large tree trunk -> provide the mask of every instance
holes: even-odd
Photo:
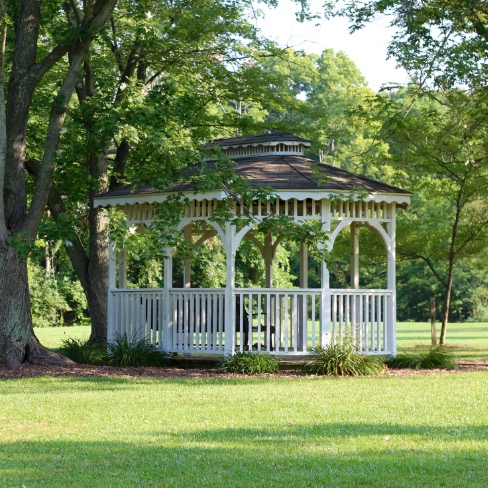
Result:
[[[54,168],[54,161],[67,108],[92,38],[104,26],[117,0],[101,0],[95,3],[95,11],[88,9],[77,31],[67,36],[65,44],[59,45],[37,63],[37,44],[41,14],[41,2],[37,0],[23,0],[19,5],[15,22],[15,37],[8,89],[5,130],[0,134],[0,146],[6,153],[0,159],[0,175],[4,175],[4,186],[1,195],[4,205],[0,205],[0,317],[0,364],[15,367],[26,361],[56,363],[69,361],[45,349],[35,337],[32,326],[28,285],[26,251],[35,239],[50,190]],[[52,104],[42,162],[32,198],[28,207],[25,182],[26,136],[31,101],[36,87],[46,73],[68,52],[70,52],[70,65],[61,81],[59,90]]]
[[[18,251],[10,247],[2,246],[0,252],[0,364],[9,367],[19,367],[23,362],[59,364],[74,364],[71,360],[48,350],[40,344],[33,332],[30,309],[30,301],[27,277],[27,258],[19,256]]]
[[[101,208],[94,209],[93,206],[90,210],[90,255],[88,265],[88,277],[86,291],[92,328],[89,343],[96,346],[105,346],[107,339],[107,315],[108,281],[108,233]]]
[[[30,311],[30,301],[27,280],[27,264],[26,259],[20,259],[15,250],[6,246],[0,249],[0,362],[4,365],[15,367],[21,364],[27,356],[29,339],[33,334]]]
[[[90,344],[102,347],[106,345],[107,333],[107,304],[108,282],[108,234],[102,208],[95,209],[91,203],[89,215],[89,229],[90,235],[88,253],[79,238],[75,236],[70,244],[66,249],[74,270],[83,288],[87,300],[92,329],[89,340]],[[63,199],[56,186],[52,185],[48,199],[48,207],[54,219],[58,221],[67,211]],[[39,162],[34,160],[27,160],[26,167],[31,174],[37,177],[39,169]],[[107,181],[106,169],[102,170],[101,174],[96,171],[98,164],[94,164],[92,175],[95,181]],[[103,186],[98,191],[92,190],[93,195],[102,191],[107,188]]]

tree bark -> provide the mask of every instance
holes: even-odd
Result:
[[[2,246],[0,252],[0,364],[9,367],[18,367],[24,362],[58,364],[73,364],[72,361],[49,350],[40,344],[35,335],[32,327],[29,292],[27,274],[27,258],[20,256],[14,248]]]
[[[90,208],[89,225],[90,236],[89,245],[89,256],[78,236],[74,237],[66,249],[74,270],[83,288],[87,299],[92,328],[89,343],[95,345],[102,346],[106,345],[107,321],[108,260],[108,235],[101,210]],[[56,221],[67,212],[63,199],[56,186],[53,185],[50,190],[48,201],[48,207],[53,217]],[[39,162],[29,159],[26,164],[29,173],[36,177],[39,170]]]
[[[89,344],[102,347],[106,345],[107,339],[107,314],[108,282],[108,236],[101,212],[101,209],[92,209],[91,213],[92,227],[97,227],[97,232],[91,234],[90,256],[88,270],[88,275],[87,298],[91,322],[91,334],[89,340]]]
[[[447,328],[449,318],[449,314],[453,281],[454,264],[455,264],[458,229],[461,217],[462,207],[463,209],[462,198],[462,187],[458,193],[456,205],[456,212],[451,235],[451,240],[448,258],[448,271],[445,290],[444,299],[442,319],[441,332],[439,341],[440,345],[444,345],[446,340]]]
[[[60,45],[37,64],[37,44],[41,14],[41,0],[25,0],[20,2],[15,23],[15,35],[13,55],[7,94],[5,164],[3,200],[5,210],[0,227],[8,231],[0,234],[0,364],[15,368],[25,361],[51,363],[66,363],[71,361],[45,349],[35,337],[32,325],[27,270],[27,253],[29,246],[35,238],[51,187],[55,156],[67,106],[71,98],[83,60],[93,37],[107,21],[117,0],[101,0],[95,3],[96,11],[88,14],[76,35],[67,37],[65,45]],[[26,135],[31,101],[37,84],[52,66],[69,51],[73,61],[61,82],[60,90],[52,105],[43,159],[32,200],[28,208],[25,181]]]

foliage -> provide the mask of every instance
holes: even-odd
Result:
[[[279,371],[279,364],[278,360],[275,356],[254,352],[238,352],[231,356],[227,356],[220,364],[220,369],[225,372],[231,373],[250,374],[260,374],[273,373]]]
[[[307,369],[311,372],[317,374],[331,376],[354,376],[377,375],[382,374],[385,369],[385,365],[381,360],[374,356],[364,356],[357,353],[353,344],[348,340],[339,341],[335,340],[324,346],[317,344],[313,360],[307,364]]]
[[[425,369],[454,369],[457,367],[454,354],[444,346],[439,346],[430,349],[425,353],[421,353],[417,354],[413,353],[403,353],[389,359],[387,362],[388,367],[394,368]]]
[[[122,334],[117,334],[114,341],[108,343],[108,347],[107,358],[108,364],[116,366],[133,366],[137,367],[144,366],[166,366],[170,361],[170,355],[161,351],[146,338],[140,339],[136,336],[129,337],[126,333]]]
[[[421,261],[439,283],[436,287],[442,298],[442,328],[440,342],[444,344],[449,314],[451,309],[451,296],[457,269],[462,261],[468,262],[483,258],[486,239],[488,234],[488,166],[487,149],[488,119],[486,115],[488,100],[478,93],[469,93],[458,90],[424,97],[414,103],[404,94],[398,94],[395,101],[399,113],[389,121],[390,139],[394,161],[410,171],[409,180],[411,189],[415,191],[411,209],[399,217],[398,234],[398,253],[400,257]]]
[[[464,84],[470,87],[485,86],[488,75],[486,60],[488,49],[488,32],[486,27],[488,20],[488,14],[485,0],[415,0],[407,2],[400,0],[346,0],[341,13],[351,19],[353,30],[358,29],[380,17],[390,19],[390,25],[395,28],[395,33],[389,47],[389,54],[396,59],[399,64],[407,70],[415,83],[421,86],[428,81],[439,87],[449,87]]]
[[[60,350],[61,353],[79,364],[91,364],[95,365],[104,364],[106,357],[106,353],[99,348],[89,345],[87,340],[80,338],[71,337],[63,340]]]
[[[366,81],[353,61],[343,51],[335,52],[331,49],[326,49],[319,55],[288,49],[272,57],[261,58],[254,67],[258,72],[267,88],[267,97],[262,103],[263,109],[267,111],[266,122],[273,127],[299,134],[312,140],[314,144],[310,154],[321,159],[323,163],[384,180],[387,172],[385,168],[389,158],[387,142],[377,140],[376,133],[381,125],[377,118],[369,116],[369,109],[365,110],[375,93],[366,86]],[[365,114],[365,118],[355,115],[358,111]]]
[[[45,276],[45,272],[40,266],[29,260],[28,264],[29,276],[32,318],[34,327],[46,327],[63,325],[63,316],[64,311],[70,310],[66,297],[61,294],[56,279],[51,276]]]

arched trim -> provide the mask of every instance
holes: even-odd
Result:
[[[215,222],[209,221],[207,219],[206,223],[215,229],[217,232],[222,241],[223,243],[225,238],[225,233],[223,230],[220,225]],[[177,228],[178,232],[184,229],[187,225],[191,224],[194,220],[195,219],[186,218],[181,221]]]
[[[380,237],[383,242],[388,253],[390,253],[391,245],[391,239],[386,231],[379,222],[372,221],[370,222],[357,221],[353,219],[342,220],[332,232],[329,239],[328,244],[328,250],[330,251],[333,249],[335,241],[339,233],[348,226],[350,226],[353,222],[357,222],[360,224],[366,226],[370,230]]]

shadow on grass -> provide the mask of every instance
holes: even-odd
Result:
[[[485,487],[488,483],[486,468],[486,451],[462,444],[463,439],[486,439],[486,427],[462,429],[430,429],[393,425],[365,425],[348,423],[312,426],[290,426],[274,429],[231,429],[195,431],[182,433],[164,432],[141,433],[134,442],[32,441],[0,444],[0,485],[5,486],[121,487],[138,486],[203,487],[320,487],[324,486],[351,487]]]

